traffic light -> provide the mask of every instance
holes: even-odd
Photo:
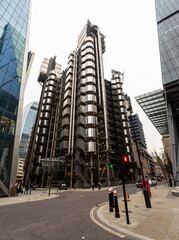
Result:
[[[123,171],[128,172],[129,170],[129,166],[130,168],[129,164],[129,160],[127,156],[122,156],[122,165]]]
[[[128,163],[129,161],[128,162],[128,157],[127,156],[123,156],[123,161],[124,163]]]
[[[113,164],[112,163],[109,165],[112,170],[113,168]]]

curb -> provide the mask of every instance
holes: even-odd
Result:
[[[107,206],[109,204],[105,203],[102,206],[93,208],[90,213],[90,218],[93,212],[93,219],[95,220],[94,222],[99,225],[99,226],[112,233],[122,238],[126,237],[128,235],[130,238],[131,236],[133,240],[135,239],[146,240],[154,240],[154,239],[146,237],[145,236],[134,233],[132,231],[124,229],[125,228],[118,227],[112,224],[102,216],[101,211],[102,213],[103,208]],[[124,234],[126,235],[123,235]]]

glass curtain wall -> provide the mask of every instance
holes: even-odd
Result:
[[[28,19],[30,4],[30,0],[1,0],[0,3],[0,179],[7,188],[9,188],[11,169],[16,126],[18,107],[20,91],[22,76],[22,72],[24,59],[24,55],[26,39],[28,23]]]
[[[24,117],[23,122],[24,120],[23,127],[21,137],[19,152],[19,158],[21,158],[25,159],[28,147],[28,145],[31,133],[32,128],[35,123],[38,108],[38,104],[37,102],[33,102],[29,104],[24,108],[23,119]]]

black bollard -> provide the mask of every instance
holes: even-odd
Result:
[[[120,218],[119,208],[118,205],[117,192],[118,191],[114,190],[114,195],[115,209],[115,216],[116,218]]]
[[[111,189],[110,187],[108,191],[109,195],[109,212],[113,212],[112,202],[111,195]]]
[[[115,208],[114,199],[113,192],[113,188],[111,188],[111,199],[112,207]]]

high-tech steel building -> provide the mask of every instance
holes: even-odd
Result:
[[[112,70],[112,77],[110,81],[104,79],[103,60],[102,55],[105,51],[105,46],[104,35],[100,32],[99,27],[88,21],[78,38],[77,48],[69,55],[67,68],[59,77],[58,70],[60,71],[59,65],[55,62],[55,58],[49,61],[45,59],[42,65],[38,81],[43,83],[42,91],[36,123],[31,143],[31,151],[25,166],[26,176],[25,182],[28,182],[30,178],[37,183],[46,181],[47,175],[53,175],[51,179],[64,180],[72,187],[75,174],[77,175],[76,180],[77,186],[86,187],[96,183],[101,182],[108,184],[118,178],[120,157],[127,155],[130,159],[131,151],[131,145],[129,135],[129,129],[126,109],[124,101],[124,96],[122,87],[123,83],[123,74],[118,71]],[[30,170],[29,159],[33,164],[33,168]],[[48,169],[54,168],[52,172]],[[58,167],[59,171],[54,172]],[[47,168],[48,174],[44,169]],[[116,159],[116,152],[118,156]]]
[[[19,147],[23,101],[24,91],[29,71],[29,68],[33,54],[27,52],[28,43],[30,10],[31,0],[21,0],[17,1],[13,0],[4,0],[0,2],[0,195],[12,195],[13,187],[16,181],[17,163],[19,152]]]
[[[174,180],[176,180],[176,185],[179,186],[179,30],[178,26],[179,20],[179,0],[155,0],[156,5],[156,9],[157,23],[159,43],[161,64],[163,85],[164,88],[165,98],[167,105],[168,116],[169,128],[171,147],[172,160],[173,164]]]

